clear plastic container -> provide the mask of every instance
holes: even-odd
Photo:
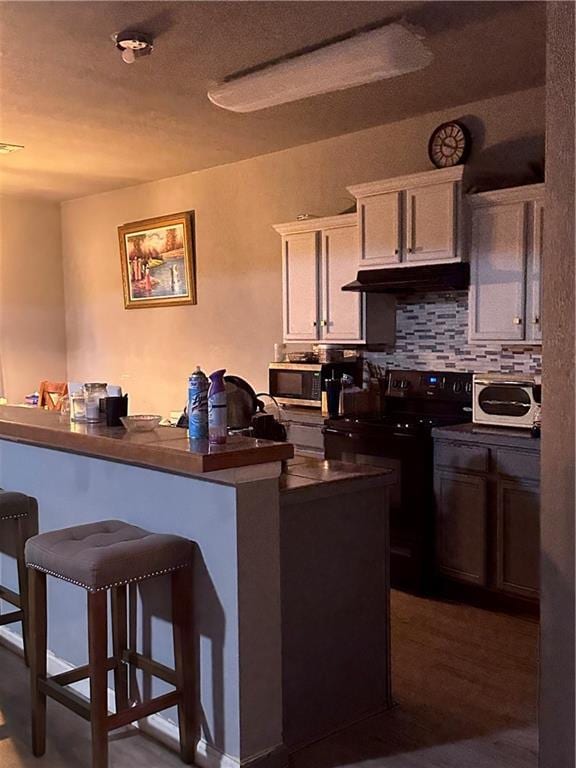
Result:
[[[96,423],[104,420],[104,416],[101,412],[100,407],[100,400],[107,397],[107,384],[103,383],[86,383],[83,387],[85,405],[86,421],[89,423]]]
[[[79,393],[74,393],[70,395],[70,418],[71,422],[77,422],[82,423],[86,421],[86,408],[84,395]]]

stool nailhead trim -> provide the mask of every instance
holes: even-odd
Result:
[[[23,513],[4,516],[0,516],[0,523],[4,520],[14,519],[25,518],[23,517],[28,517],[29,512],[25,512]]]
[[[114,587],[126,585],[131,583],[145,580],[154,577],[170,573],[176,570],[192,566],[192,562],[184,563],[180,565],[148,573],[144,575],[94,588],[91,587],[81,582],[74,580],[30,562],[26,562],[26,566],[49,575],[79,586],[92,593],[108,590]]]

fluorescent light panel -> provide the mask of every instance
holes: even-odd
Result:
[[[6,143],[0,142],[0,154],[7,154],[23,149],[23,145],[10,144]]]
[[[222,84],[208,92],[208,97],[215,105],[231,111],[245,113],[322,94],[394,77],[424,68],[432,62],[433,55],[420,38],[407,26],[401,23],[393,23],[384,27],[370,31],[278,63]]]

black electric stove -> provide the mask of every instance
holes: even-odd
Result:
[[[433,452],[432,428],[468,422],[472,414],[472,374],[452,372],[430,372],[400,370],[388,372],[381,413],[327,420],[324,431],[326,458],[387,467],[395,471],[396,481],[390,490],[391,579],[393,587],[420,593],[429,592],[433,579],[434,538]]]

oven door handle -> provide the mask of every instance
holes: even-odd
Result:
[[[356,440],[361,440],[361,435],[351,432],[345,432],[335,429],[326,427],[322,429],[322,434],[326,435],[328,434],[335,435],[341,437]]]

